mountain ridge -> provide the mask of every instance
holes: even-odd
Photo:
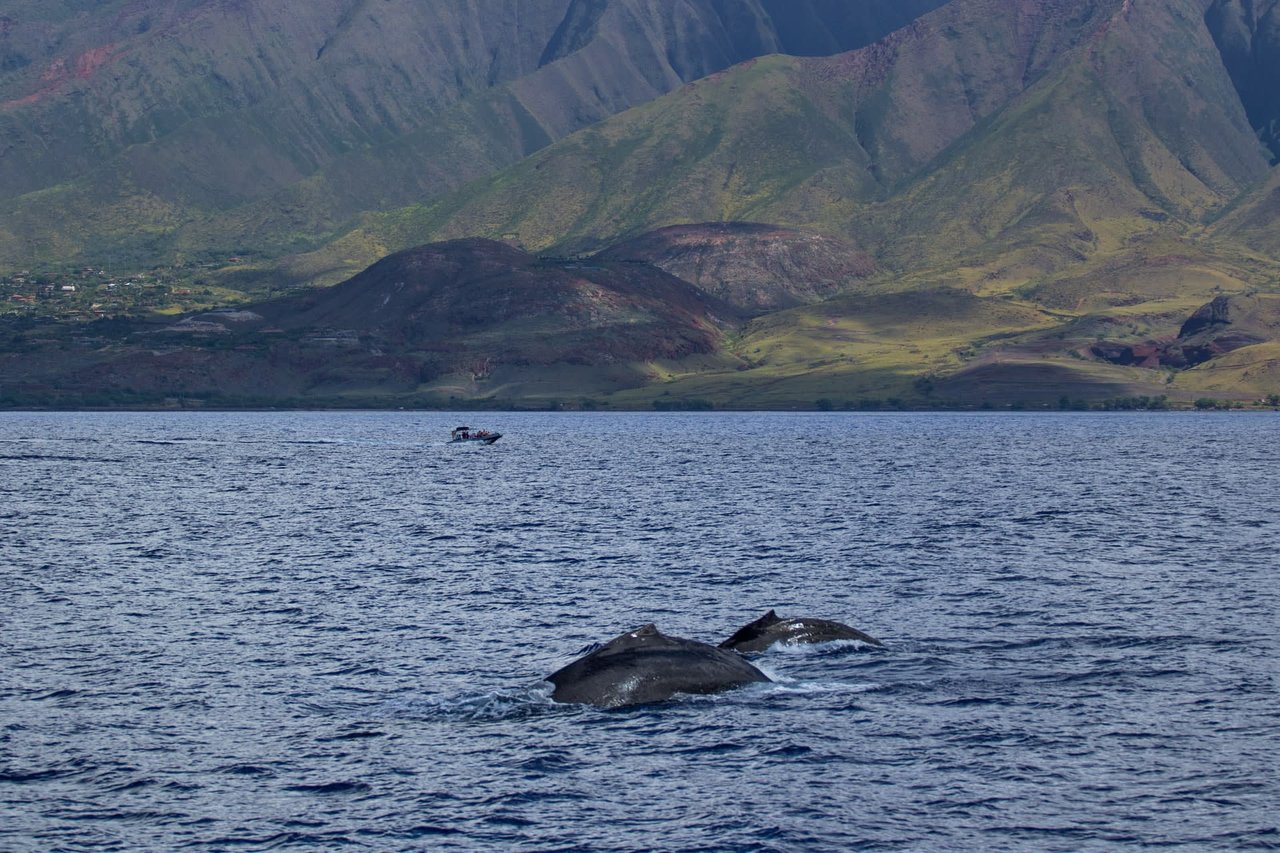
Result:
[[[872,248],[882,264],[902,268],[893,256],[922,254],[910,241],[930,240],[961,249],[988,242],[991,229],[1029,221],[1029,208],[1010,210],[1004,220],[961,231],[952,208],[979,203],[998,212],[1033,187],[1042,194],[1033,218],[1079,221],[1082,189],[1102,217],[1119,213],[1131,230],[1153,216],[1198,222],[1265,177],[1267,162],[1205,27],[1182,24],[1203,17],[1201,0],[1179,0],[1173,9],[1079,0],[1014,4],[997,0],[956,0],[870,47],[829,58],[766,57],[736,66],[561,141],[493,178],[435,202],[368,220],[362,232],[376,244],[398,245],[475,233],[512,240],[535,250],[589,251],[593,245],[670,224],[727,219],[786,223],[853,239]],[[966,167],[970,153],[995,150],[979,125],[1018,117],[1035,122],[1031,141],[991,155],[992,161]],[[995,204],[990,191],[972,193],[973,183],[1021,161],[1025,176],[1006,178]],[[1078,118],[1097,139],[1059,138],[1050,109]],[[1183,74],[1168,64],[1184,54],[1195,55],[1198,92],[1181,93]],[[1142,92],[1161,86],[1171,90],[1157,111]],[[1071,259],[1083,249],[1069,241],[1056,251]],[[1073,63],[1054,63],[1076,49],[1085,53]],[[612,187],[643,187],[641,194],[612,193]],[[1181,115],[1197,123],[1190,142]],[[1130,196],[1117,207],[1113,183]],[[1127,61],[1133,55],[1151,55],[1146,66]],[[1081,115],[1082,102],[1106,105]],[[978,223],[992,214],[978,211],[967,219]],[[1181,39],[1177,51],[1161,39]],[[1011,5],[1022,14],[1000,16]],[[1089,233],[1087,222],[1069,231]]]
[[[547,142],[742,59],[786,48],[765,6],[784,16],[786,3],[748,1],[733,15],[722,14],[718,0],[696,0],[670,7],[629,0],[603,1],[586,36],[565,34],[577,10],[594,8],[584,0],[407,4],[331,0],[288,9],[258,0],[164,4],[147,0],[74,13],[74,3],[32,19],[40,7],[20,3],[0,34],[0,198],[7,212],[0,230],[0,261],[11,268],[59,259],[91,262],[105,253],[151,263],[182,253],[277,254],[313,244],[362,211],[391,207],[449,189],[516,161]],[[829,38],[874,38],[942,0],[874,1],[864,6],[863,28],[832,29]],[[129,245],[122,232],[129,228],[146,235]]]

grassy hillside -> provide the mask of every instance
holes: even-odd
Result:
[[[1265,184],[1237,201],[1213,227],[1215,233],[1228,239],[1235,240],[1268,257],[1280,257],[1280,230],[1275,226],[1280,219],[1280,167],[1275,167]]]

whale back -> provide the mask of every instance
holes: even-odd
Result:
[[[762,617],[744,626],[719,645],[719,648],[746,654],[761,652],[778,643],[806,644],[843,640],[856,640],[876,646],[883,646],[880,641],[863,632],[842,623],[830,620],[808,617],[783,619],[777,616],[773,609]]]
[[[552,697],[557,702],[590,704],[612,708],[663,701],[678,693],[701,694],[715,693],[750,683],[770,681],[765,675],[736,653],[696,641],[664,635],[651,624],[619,636],[547,677],[554,686]]]

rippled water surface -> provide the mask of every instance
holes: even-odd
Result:
[[[489,414],[469,417],[506,435],[492,448],[444,444],[456,415],[397,413],[0,414],[0,850],[455,849],[586,850],[1087,850],[1129,845],[1231,849],[1280,847],[1278,571],[1280,564],[1280,419],[1272,415]],[[667,633],[715,642],[774,606],[780,613],[840,619],[885,640],[885,650],[845,645],[774,649],[757,660],[777,683],[617,712],[551,703],[543,677],[595,643],[652,620]]]

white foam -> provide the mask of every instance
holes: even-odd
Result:
[[[850,638],[825,641],[821,643],[810,643],[798,641],[778,643],[768,649],[769,654],[777,653],[791,655],[808,655],[828,653],[835,651],[851,649],[858,650],[877,650],[882,648],[858,639]]]
[[[793,681],[785,683],[779,683],[775,685],[775,693],[810,695],[815,694],[856,694],[872,692],[881,688],[882,684],[874,682],[854,683],[831,681]]]

